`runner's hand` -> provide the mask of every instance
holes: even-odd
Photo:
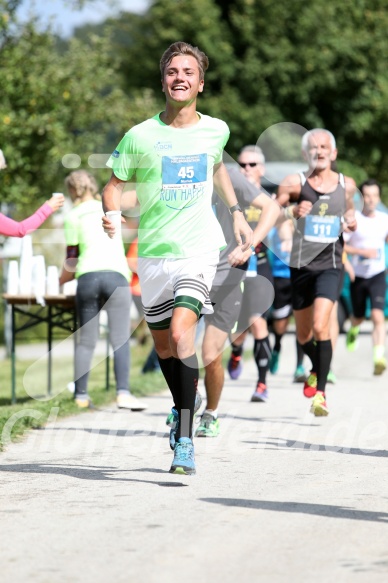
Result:
[[[345,213],[344,218],[345,222],[344,227],[344,231],[347,232],[352,232],[356,230],[357,228],[357,223],[354,211],[350,210]]]
[[[305,200],[295,206],[295,210],[294,213],[297,219],[298,218],[302,218],[308,215],[311,211],[313,204],[309,201]]]
[[[252,250],[250,246],[248,250],[242,252],[242,248],[238,245],[228,256],[228,261],[231,266],[234,267],[241,265],[242,265],[247,261],[248,261],[252,254]]]
[[[102,226],[105,233],[111,238],[113,238],[115,234],[115,227],[114,225],[106,215],[102,215]]]
[[[238,245],[240,245],[243,252],[250,248],[252,241],[253,235],[252,230],[246,220],[242,212],[238,211],[233,213],[233,228],[236,240]]]

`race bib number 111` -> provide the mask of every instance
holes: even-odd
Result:
[[[304,239],[307,241],[319,243],[330,243],[334,242],[338,239],[340,232],[340,218],[336,216],[327,216],[307,215],[306,217],[304,233]]]

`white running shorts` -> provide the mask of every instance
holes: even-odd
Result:
[[[219,259],[219,251],[212,251],[205,255],[188,258],[138,258],[138,273],[140,281],[142,301],[145,318],[150,328],[155,329],[165,329],[169,327],[174,307],[186,307],[196,313],[199,319],[200,314],[213,314],[213,308],[209,295]]]

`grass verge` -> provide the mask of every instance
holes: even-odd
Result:
[[[80,410],[75,403],[72,394],[66,389],[67,385],[73,378],[73,357],[55,357],[53,364],[52,377],[53,397],[48,400],[33,399],[30,395],[41,393],[44,398],[47,385],[47,363],[44,358],[36,360],[19,360],[16,364],[16,392],[17,404],[11,405],[11,362],[7,359],[1,361],[0,374],[0,452],[11,437],[12,441],[20,439],[27,429],[42,427],[47,421],[53,407],[59,407],[58,416],[63,417],[70,415],[83,414],[86,410]],[[148,394],[154,394],[167,388],[163,375],[159,373],[153,373],[141,374],[141,369],[150,349],[150,344],[144,346],[138,345],[131,346],[131,359],[130,382],[131,392],[136,396],[144,396]],[[94,358],[88,384],[88,391],[93,403],[96,407],[111,403],[115,400],[115,388],[113,370],[113,359],[110,357],[109,387],[106,389],[106,362],[104,357],[99,356]]]

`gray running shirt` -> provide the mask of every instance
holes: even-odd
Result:
[[[237,245],[233,229],[233,220],[229,210],[220,198],[213,191],[212,205],[213,203],[213,209],[222,228],[227,245],[220,253],[220,259],[217,268],[216,274],[213,282],[213,286],[220,286],[227,280],[228,285],[233,284],[237,284],[244,278],[247,267],[247,263],[237,268],[231,267],[227,259],[229,254]],[[227,164],[226,166],[233,185],[238,202],[243,209],[248,208],[262,191],[248,181],[239,170],[237,166]]]

